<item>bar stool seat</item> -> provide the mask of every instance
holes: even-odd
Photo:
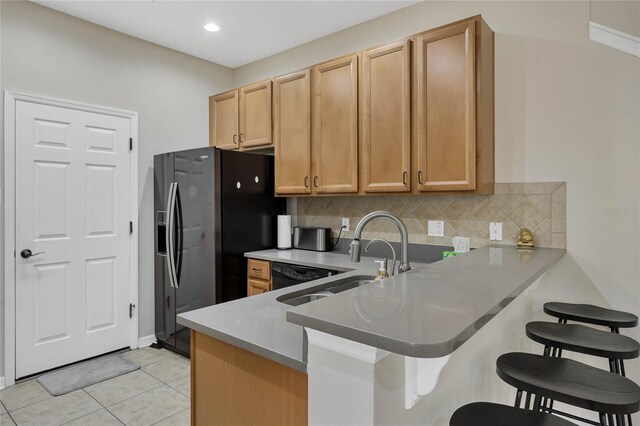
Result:
[[[512,426],[516,425],[521,426],[575,426],[575,424],[568,421],[557,416],[545,413],[532,411],[499,404],[484,402],[475,402],[463,406],[456,410],[450,420],[450,426]]]
[[[596,412],[610,414],[631,414],[640,410],[640,387],[628,378],[569,359],[548,357],[534,354],[516,352],[502,355],[497,359],[497,374],[502,380],[518,389],[534,394],[540,397],[544,397]]]
[[[609,327],[613,329],[634,327],[638,325],[638,317],[630,313],[609,309],[587,304],[577,304],[557,302],[549,302],[544,304],[543,308],[545,313],[563,320],[569,320]]]
[[[577,324],[563,324],[537,321],[526,324],[526,335],[534,341],[547,346],[605,358],[620,359],[634,359],[640,355],[640,344],[635,340],[629,337]]]

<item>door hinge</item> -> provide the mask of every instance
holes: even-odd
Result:
[[[129,223],[130,235],[134,234],[133,233],[133,224],[131,220]]]
[[[134,309],[136,305],[132,303],[130,303],[129,306],[129,318],[132,318],[133,314],[133,309]]]
[[[133,140],[131,137],[129,140],[130,151],[134,150],[133,149]]]

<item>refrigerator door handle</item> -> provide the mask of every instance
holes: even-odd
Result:
[[[169,194],[167,204],[167,219],[166,230],[167,252],[166,259],[169,276],[169,283],[172,288],[176,288],[175,281],[176,283],[175,270],[174,237],[175,211],[176,189],[176,182],[171,182],[169,189]]]
[[[177,220],[177,249],[175,255],[174,271],[175,275],[175,288],[179,288],[183,257],[183,217],[181,199],[180,194],[179,187],[178,183],[175,183],[175,208]]]

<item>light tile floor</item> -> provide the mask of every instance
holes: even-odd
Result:
[[[62,425],[97,426],[125,425],[140,426],[152,425],[163,426],[188,426],[190,422],[190,367],[189,360],[167,350],[148,347],[120,354],[127,360],[142,367],[138,370],[61,396],[53,397],[35,380],[26,381],[0,391],[0,426],[27,425],[39,426]]]

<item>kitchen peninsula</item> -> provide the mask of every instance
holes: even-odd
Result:
[[[441,410],[430,409],[429,418],[435,425],[439,416],[449,415],[448,405],[458,405],[457,394],[465,399],[483,397],[492,390],[474,389],[464,378],[472,371],[493,370],[493,353],[520,331],[531,312],[525,308],[534,283],[565,253],[563,249],[540,248],[525,250],[510,246],[487,246],[463,255],[430,264],[414,264],[410,271],[296,307],[281,302],[286,295],[326,287],[332,283],[352,276],[371,275],[376,269],[367,257],[360,263],[351,263],[346,255],[295,250],[281,251],[275,250],[247,253],[246,257],[346,271],[339,275],[189,312],[178,316],[178,322],[192,329],[192,424],[319,424],[322,411],[322,423],[344,424],[385,424],[384,415],[403,415],[407,422],[425,420],[424,408],[440,400]],[[450,402],[442,404],[442,393],[448,391]]]

